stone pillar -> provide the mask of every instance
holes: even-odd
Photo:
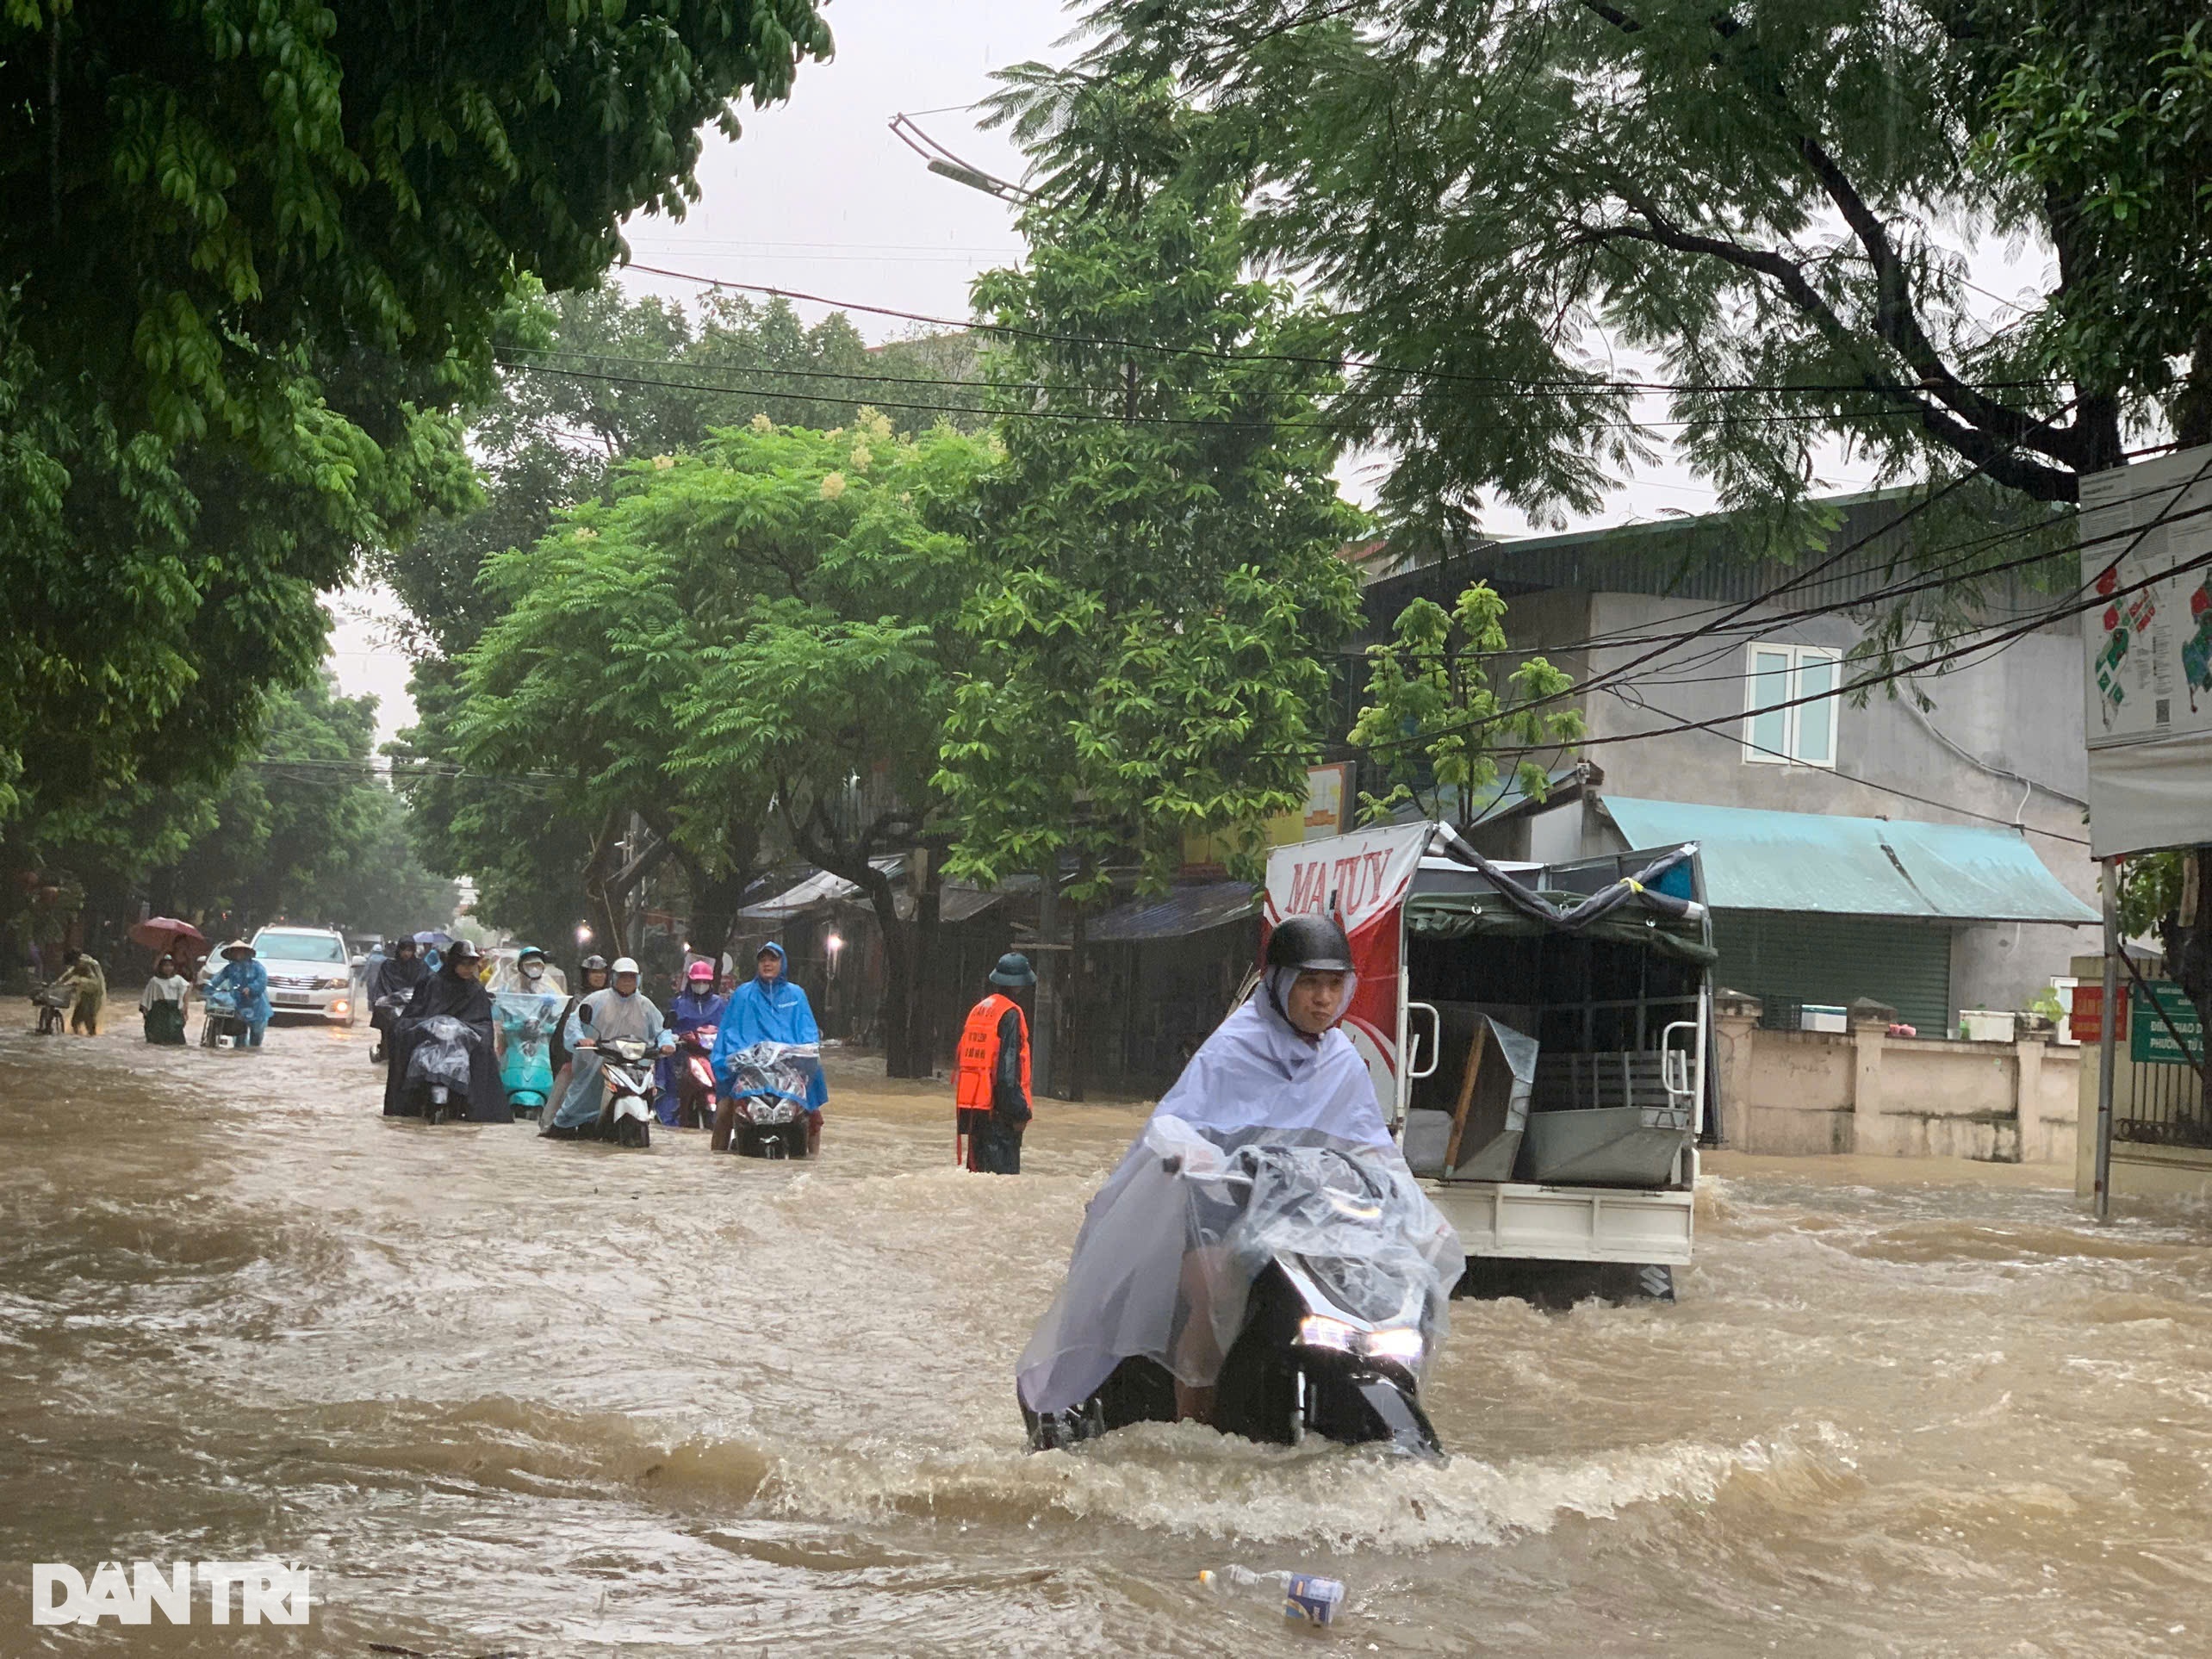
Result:
[[[1855,1053],[1853,1097],[1853,1151],[1861,1154],[1888,1154],[1895,1152],[1880,1122],[1883,1110],[1881,1070],[1882,1053],[1889,1026],[1898,1020],[1896,1010],[1863,997],[1850,1004],[1847,1014]]]
[[[1754,1036],[1764,1008],[1759,997],[1722,989],[1713,997],[1713,1053],[1711,1058],[1715,1084],[1715,1109],[1720,1115],[1715,1132],[1723,1143],[1741,1151],[1755,1151],[1749,1117]]]
[[[2041,1075],[2046,1043],[2041,1035],[2016,1042],[2015,1103],[2017,1122],[2017,1155],[2022,1163],[2046,1161],[2053,1155],[2041,1109]]]

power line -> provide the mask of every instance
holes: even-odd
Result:
[[[779,286],[743,283],[632,262],[625,269],[712,288],[802,301],[964,332],[989,332],[1047,342],[1236,362],[1274,362],[1475,385],[1519,387],[1535,392],[1761,393],[1776,395],[1824,395],[1863,394],[1880,389],[1863,383],[1825,384],[1665,382],[1612,378],[1542,380],[1538,378],[1478,375],[1456,370],[1391,364],[1351,356],[1245,351],[1108,337],[1071,334],[972,319],[958,320],[811,294]],[[2059,382],[2047,379],[1960,382],[1984,390],[2049,388]]]
[[[2052,608],[1996,633],[1991,639],[1875,672],[1828,692],[1813,693],[1762,706],[1762,713],[1848,695],[2008,644],[2058,620],[2079,614],[2180,574],[2212,562],[2212,553],[2110,592]],[[1409,737],[1358,746],[1372,753],[1426,744],[1445,736],[1489,728],[1521,718],[1533,709],[1619,683],[1621,671],[1608,671],[1550,694],[1486,717],[1475,717]],[[2164,510],[2149,523],[2081,543],[2083,550],[2132,535],[2131,542],[2106,568],[2112,569],[2153,531],[2201,511],[2193,508],[2187,516]],[[1569,743],[1491,751],[1494,753],[1535,753],[1568,747],[1581,748],[1632,739],[1627,735],[1577,738]],[[1677,731],[1710,729],[1745,718],[1742,711],[1702,721],[1632,736],[1636,738],[1669,735]],[[2175,491],[2172,500],[2179,500],[2212,470],[2210,457],[2194,476]]]

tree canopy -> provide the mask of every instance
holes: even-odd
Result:
[[[810,0],[734,0],[627,9],[564,1],[529,11],[410,3],[375,8],[291,1],[103,8],[18,0],[0,9],[0,815],[19,817],[140,782],[213,781],[257,739],[264,687],[310,682],[326,627],[315,596],[346,579],[361,550],[394,544],[427,506],[459,504],[470,486],[452,409],[488,372],[494,326],[527,273],[553,289],[588,283],[620,253],[620,219],[637,209],[681,212],[705,123],[734,127],[733,96],[782,96],[802,59],[826,55],[830,36]]]
[[[1587,510],[1665,435],[1737,507],[1799,502],[1822,442],[1838,436],[1886,475],[1953,474],[1969,465],[2036,501],[2072,501],[2082,473],[2120,463],[2130,427],[2165,424],[2186,437],[2212,374],[2212,281],[2205,251],[2206,41],[2201,9],[2171,0],[2100,9],[2044,0],[1750,0],[1721,8],[1687,0],[1143,0],[1092,8],[1093,50],[1064,72],[1027,65],[1012,74],[1001,109],[1035,149],[1047,199],[1081,207],[1123,190],[1139,140],[1250,199],[1258,245],[1333,301],[1354,369],[1337,412],[1395,457],[1387,503],[1401,518],[1471,513],[1499,499],[1539,515]],[[2025,240],[2054,251],[2056,278],[2041,297],[1989,314],[1950,238]]]
[[[1338,494],[1331,472],[1339,441],[1314,410],[1336,382],[1312,357],[1326,345],[1325,326],[1274,285],[1246,275],[1240,213],[1233,197],[1162,189],[1122,213],[1041,208],[1026,220],[1032,255],[1022,269],[991,272],[976,285],[977,307],[1008,332],[986,361],[1003,405],[1030,412],[1003,423],[1006,462],[984,484],[975,534],[985,572],[961,619],[972,647],[954,702],[938,779],[956,833],[949,868],[989,881],[1078,861],[1078,899],[1104,893],[1114,867],[1133,859],[1147,886],[1173,873],[1187,836],[1245,831],[1302,802],[1330,687],[1327,657],[1356,616],[1357,582],[1334,552],[1364,522]]]

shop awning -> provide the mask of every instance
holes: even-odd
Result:
[[[1089,923],[1084,935],[1089,943],[1121,943],[1180,937],[1247,918],[1258,911],[1258,893],[1252,884],[1235,880],[1182,884],[1165,895],[1136,898]]]
[[[818,871],[771,898],[742,908],[737,913],[741,918],[774,923],[784,921],[822,904],[845,901],[861,892],[858,885],[826,871]],[[896,877],[903,871],[905,861],[904,854],[871,861],[871,867]]]
[[[2095,923],[2098,914],[2059,883],[2020,833],[2009,829],[1731,807],[1635,798],[1607,793],[1601,805],[1631,848],[1699,842],[1707,900],[1715,909],[1913,917],[1941,922]]]

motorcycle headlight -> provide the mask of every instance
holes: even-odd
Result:
[[[1417,1327],[1403,1327],[1368,1333],[1362,1347],[1364,1353],[1370,1358],[1391,1361],[1408,1366],[1418,1365],[1424,1350],[1423,1336]]]
[[[1360,1333],[1355,1327],[1345,1321],[1324,1315],[1308,1315],[1301,1320],[1298,1333],[1298,1342],[1304,1346],[1348,1352],[1355,1351]]]

